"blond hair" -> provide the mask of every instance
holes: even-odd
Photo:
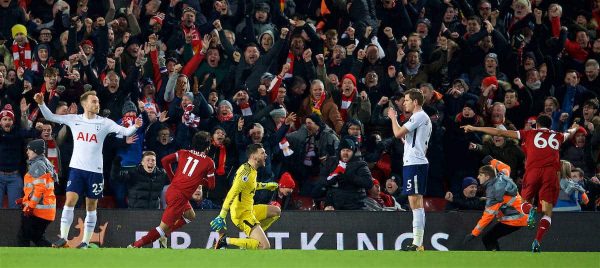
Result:
[[[565,160],[561,160],[560,162],[561,166],[560,171],[560,178],[571,178],[571,170],[572,166],[570,162]]]

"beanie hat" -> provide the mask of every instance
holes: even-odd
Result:
[[[94,46],[94,45],[92,41],[88,39],[87,39],[81,42],[81,44],[82,48],[84,45],[88,45],[92,47],[93,50]]]
[[[142,88],[142,90],[145,86],[150,85],[154,86],[154,84],[152,80],[153,79],[151,79],[147,77],[145,78],[143,78],[141,82]]]
[[[192,92],[187,92],[182,95],[184,96],[191,100],[192,101],[194,101],[194,96]]]
[[[498,62],[498,57],[496,53],[488,53],[485,57],[485,59],[490,58],[494,59],[496,62],[497,64]]]
[[[466,83],[464,79],[455,79],[453,82],[453,84],[459,83],[464,89],[466,91],[468,91],[469,87],[467,83]]]
[[[0,119],[1,119],[5,117],[9,117],[14,120],[15,115],[14,114],[12,108],[13,107],[9,104],[7,104],[3,107],[5,108],[0,112]]]
[[[342,138],[339,144],[339,148],[340,152],[342,149],[349,149],[353,151],[353,153],[356,149],[356,145],[354,141],[352,139],[348,138],[344,138],[343,140]]]
[[[476,181],[473,177],[466,177],[465,179],[464,177],[462,184],[462,188],[463,190],[469,186],[472,185],[478,185],[477,179]]]
[[[282,174],[279,183],[279,187],[282,188],[295,188],[295,182],[290,173],[286,172]]]
[[[27,36],[27,30],[25,26],[21,24],[15,24],[11,29],[13,39],[18,33],[22,33],[23,35]]]
[[[27,146],[27,150],[28,149],[32,151],[38,155],[40,155],[44,154],[45,150],[45,141],[41,139],[37,139],[30,141]]]
[[[152,17],[151,20],[153,20],[158,24],[162,26],[163,24],[163,19],[160,17],[156,15]]]
[[[268,72],[266,72],[260,77],[260,81],[269,80],[273,80],[275,77],[276,76]]]
[[[482,85],[484,88],[489,86],[493,84],[497,87],[499,86],[498,80],[497,80],[496,76],[491,76],[484,78],[482,81]]]
[[[259,2],[255,4],[254,10],[255,12],[259,11],[263,11],[267,13],[271,12],[270,11],[270,5],[269,7],[268,3],[263,2]]]
[[[380,184],[380,183],[377,179],[373,178],[372,179],[373,184],[379,186]]]
[[[231,103],[229,101],[225,100],[221,100],[218,105],[219,107],[224,105],[229,107],[230,110],[233,111],[233,107]]]
[[[279,107],[281,108],[274,109],[268,114],[273,118],[278,118],[276,117],[282,118],[280,117],[285,117],[287,113],[285,108],[283,107]]]
[[[321,118],[318,114],[314,113],[313,113],[306,118],[309,119],[310,119],[321,128],[325,127],[324,126],[324,124]]]
[[[122,114],[124,115],[129,112],[137,112],[137,109],[135,105],[132,101],[126,101],[123,106],[122,110]]]
[[[577,134],[582,133],[585,135],[583,136],[587,136],[587,132],[586,130],[583,126],[579,126],[576,131],[574,136]]]
[[[348,79],[351,80],[355,88],[357,87],[357,84],[356,79],[354,75],[350,73],[344,75],[342,81],[341,79],[342,83],[344,79]]]
[[[474,112],[478,111],[476,109],[476,103],[474,101],[470,100],[468,101],[466,101],[463,107],[464,109],[464,107],[468,107],[474,111]]]
[[[426,25],[429,28],[431,28],[431,22],[430,20],[426,18],[421,18],[423,19],[419,19],[416,24],[417,25],[422,23]]]

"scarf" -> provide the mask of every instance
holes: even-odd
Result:
[[[279,147],[282,151],[285,157],[291,156],[294,152],[290,147],[288,140],[287,141],[286,137],[282,137],[284,138],[279,142]]]
[[[184,108],[184,112],[182,116],[182,123],[188,127],[192,127],[197,128],[200,122],[200,117],[199,117],[192,113],[193,108],[194,110],[194,106],[193,104],[189,104]]]
[[[323,93],[320,98],[319,100],[314,99],[312,95],[310,97],[311,103],[311,111],[321,116],[321,107],[325,100],[326,96],[325,95],[327,94]]]
[[[342,100],[340,108],[340,113],[343,121],[347,121],[348,114],[348,110],[350,106],[356,95],[357,91],[356,88],[349,97],[346,97],[343,93],[342,96]]]
[[[293,76],[293,72],[294,66],[295,58],[294,54],[290,51],[289,50],[288,55],[286,60],[287,61],[285,62],[290,64],[290,67],[288,71],[284,76],[284,79],[290,78]]]
[[[188,28],[182,24],[181,27],[184,33],[184,36],[190,34],[192,34],[192,43],[191,43],[194,54],[198,53],[202,47],[202,42],[201,38],[200,33],[193,24],[192,26]]]
[[[306,152],[305,157],[303,162],[305,166],[311,166],[313,165],[312,158],[316,156],[314,136],[313,138],[312,136],[308,138],[305,143],[305,150]]]
[[[242,103],[238,103],[239,108],[241,109],[243,117],[244,116],[249,116],[253,115],[252,110],[250,106],[249,102],[245,101],[247,102]]]
[[[55,173],[59,175],[59,166],[60,168],[59,161],[59,156],[57,146],[55,141],[53,140],[48,140],[46,141],[47,147],[47,157],[50,162],[54,165]]]
[[[31,48],[29,42],[26,42],[24,46],[23,47],[19,46],[17,42],[13,40],[12,50],[14,62],[15,70],[19,67],[23,67],[25,69],[30,69],[32,64],[32,53]]]
[[[219,121],[222,122],[230,121],[233,117],[233,113],[231,113],[227,115],[222,115],[220,114],[217,116]]]
[[[225,175],[225,168],[226,156],[227,152],[225,146],[222,144],[216,144],[213,140],[212,145],[219,149],[219,158],[218,160],[216,174],[219,175]]]
[[[123,116],[122,119],[122,126],[126,127],[126,128],[134,124],[137,117],[135,116]]]

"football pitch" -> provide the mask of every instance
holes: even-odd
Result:
[[[390,267],[525,267],[584,267],[589,268],[600,267],[600,253],[548,252],[537,254],[526,252],[482,252],[464,251],[442,252],[435,251],[415,252],[385,251],[350,251],[320,250],[316,251],[288,250],[255,251],[230,249],[224,250],[190,249],[183,250],[161,249],[142,249],[106,248],[85,250],[41,248],[5,248],[0,248],[0,267],[102,267],[214,267],[302,267],[306,268],[319,267],[367,267],[371,268]]]

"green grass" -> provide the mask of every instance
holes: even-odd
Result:
[[[600,253],[548,252],[537,254],[526,252],[468,252],[464,251],[446,252],[429,251],[423,252],[375,251],[344,251],[324,250],[312,251],[290,250],[254,251],[244,250],[217,250],[195,249],[178,250],[166,249],[125,249],[109,248],[84,250],[40,248],[0,248],[0,267],[82,267],[86,268],[95,267],[194,267],[198,268],[207,267],[302,267],[306,268],[319,267],[366,267],[370,268],[393,267],[498,267],[506,268],[517,267],[582,267],[591,268],[600,267]]]

